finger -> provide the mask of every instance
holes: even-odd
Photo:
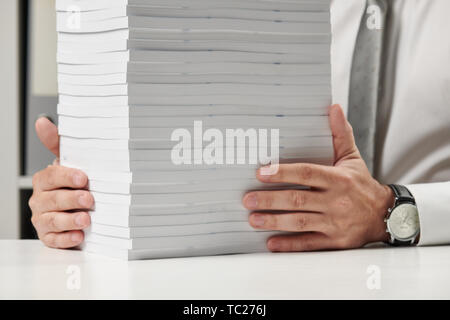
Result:
[[[46,191],[54,190],[64,188],[81,189],[87,187],[88,177],[82,171],[75,169],[60,166],[56,166],[52,165],[41,171],[37,173],[33,176],[33,188],[36,189]]]
[[[259,191],[251,192],[245,195],[243,201],[245,207],[250,210],[273,210],[296,211],[315,211],[319,212],[324,210],[326,205],[327,200],[322,192],[303,190],[284,190],[280,191]]]
[[[59,157],[59,138],[58,131],[56,125],[51,122],[47,117],[41,117],[36,121],[35,126],[36,132],[40,140],[47,149],[52,152],[55,156]]]
[[[251,226],[257,229],[261,229],[278,231],[299,232],[308,232],[313,231],[322,232],[326,232],[328,227],[325,219],[322,214],[314,213],[283,213],[279,214],[271,213],[254,213],[250,215],[249,220]]]
[[[360,157],[358,149],[356,146],[352,127],[349,122],[348,122],[342,109],[339,105],[333,105],[329,111],[329,121],[333,137],[333,141],[335,156],[335,164],[343,159],[347,159],[353,157]]]
[[[71,231],[60,233],[48,233],[44,235],[41,239],[44,244],[52,248],[63,249],[73,248],[81,244],[84,239],[84,235],[83,231],[75,230],[76,231]]]
[[[268,183],[283,183],[303,185],[305,186],[321,188],[326,188],[331,184],[332,184],[337,175],[335,168],[327,166],[305,163],[293,163],[289,164],[280,164],[278,170],[273,175],[265,175],[261,173],[262,169],[257,170],[257,177],[260,181]]]
[[[308,232],[303,234],[291,235],[275,236],[270,238],[267,243],[268,249],[273,252],[291,252],[316,251],[321,250],[332,249],[332,242],[329,237],[322,233],[312,232]]]
[[[81,230],[88,227],[90,224],[90,217],[88,213],[84,212],[71,213],[59,212],[49,212],[38,216],[35,225],[36,228],[40,233],[59,232],[75,230]]]
[[[88,191],[82,190],[61,190],[42,192],[36,196],[32,208],[34,212],[42,213],[51,212],[56,212],[74,210],[85,210],[87,211],[92,208],[94,204],[94,200],[92,195]]]

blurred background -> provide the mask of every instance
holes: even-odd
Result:
[[[52,162],[54,158],[41,144],[35,133],[34,122],[40,115],[45,115],[56,123],[57,87],[56,58],[56,27],[55,0],[0,0],[0,41],[1,45],[0,54],[0,92],[2,99],[0,122],[1,151],[0,160],[0,239],[32,239],[36,237],[30,221],[31,213],[28,207],[28,201],[32,191],[32,175]]]

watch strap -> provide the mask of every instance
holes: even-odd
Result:
[[[415,204],[415,200],[408,188],[402,185],[390,184],[392,185],[389,185],[393,191],[397,199],[396,204],[407,202]]]
[[[390,245],[399,247],[402,246],[408,246],[412,245],[413,241],[400,241],[402,240],[392,239],[394,240],[389,243]]]

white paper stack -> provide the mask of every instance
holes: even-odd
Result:
[[[333,157],[332,139],[328,123],[327,108],[331,102],[331,78],[330,55],[331,32],[329,9],[331,0],[57,0],[59,113],[59,130],[61,137],[61,165],[82,169],[88,174],[91,191],[95,200],[95,210],[91,212],[92,226],[86,233],[85,250],[127,259],[136,259],[255,252],[266,251],[266,239],[275,233],[252,229],[248,223],[248,213],[241,204],[243,195],[249,190],[269,188],[255,180],[255,169],[270,160],[276,162],[271,147],[278,131],[280,162],[302,161],[329,164]],[[249,134],[246,145],[229,143],[227,132],[240,129]],[[174,158],[182,140],[176,140],[177,132],[191,133],[189,142],[183,140],[181,158],[192,158],[192,162],[179,163]],[[221,147],[224,163],[219,163],[220,153],[215,148],[213,163],[205,158],[211,145]],[[251,155],[258,155],[257,163],[250,161]],[[229,153],[236,162],[226,162]],[[257,145],[251,144],[253,137],[257,137]],[[215,133],[214,138],[207,137],[208,133]],[[268,153],[261,154],[264,145]]]

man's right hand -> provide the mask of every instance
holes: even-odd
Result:
[[[90,217],[88,212],[93,206],[94,200],[91,194],[86,190],[88,182],[88,178],[82,171],[75,169],[63,167],[59,165],[59,138],[56,126],[46,118],[41,118],[36,121],[36,132],[41,141],[57,158],[54,163],[33,176],[33,194],[29,201],[29,205],[32,211],[32,222],[36,230],[40,240],[47,246],[55,248],[72,248],[81,244],[84,238],[84,234],[82,230],[90,225]]]

